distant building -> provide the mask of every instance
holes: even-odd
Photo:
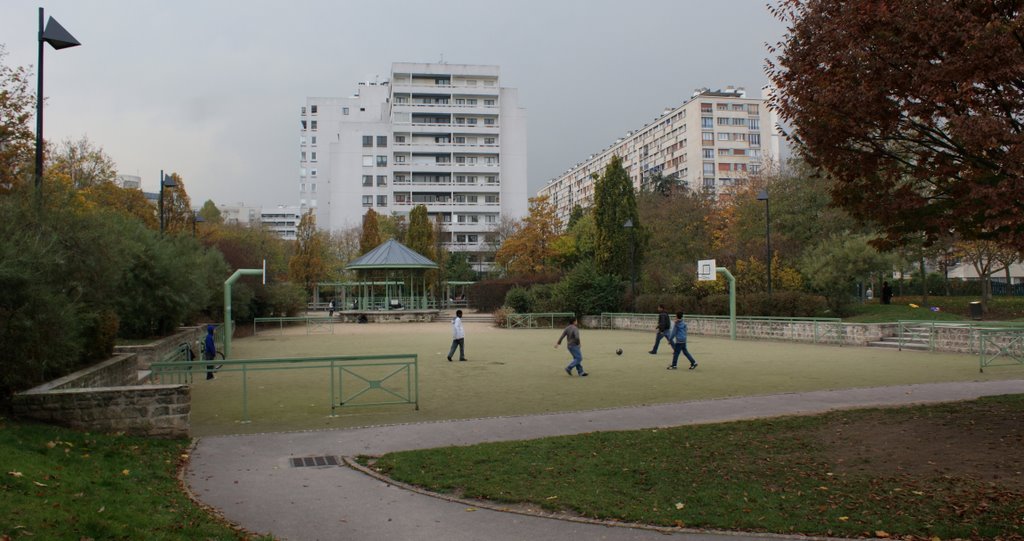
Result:
[[[288,240],[295,240],[297,237],[297,228],[301,220],[302,210],[297,206],[279,206],[272,209],[263,209],[260,215],[260,223],[265,229],[274,233],[281,238]]]
[[[140,176],[132,175],[117,175],[115,183],[122,188],[127,189],[136,189],[141,190],[141,182],[142,180]]]
[[[259,207],[246,206],[241,202],[234,205],[218,204],[217,207],[220,212],[224,224],[229,225],[241,225],[245,226],[258,225],[261,219],[262,209]]]
[[[449,251],[463,251],[478,263],[489,249],[485,237],[499,224],[502,213],[519,219],[527,214],[527,182],[526,115],[519,106],[517,89],[500,87],[499,66],[483,65],[393,63],[390,81],[361,83],[355,96],[340,98],[308,97],[300,116],[299,191],[301,208],[315,210],[318,228],[336,230],[360,225],[364,214],[371,209],[382,215],[407,215],[415,205],[425,205],[432,220],[439,218],[444,225],[442,242]]]
[[[635,187],[639,190],[650,190],[653,186],[652,179],[656,174],[677,179],[682,184],[692,189],[702,189],[717,193],[758,172],[767,164],[780,158],[780,138],[774,130],[774,117],[761,98],[748,98],[742,88],[727,87],[718,91],[698,89],[687,102],[674,109],[667,109],[653,122],[626,134],[608,147],[590,156],[547,184],[537,194],[548,197],[564,224],[575,206],[586,208],[593,204],[594,174],[601,176],[613,156],[619,156]]]

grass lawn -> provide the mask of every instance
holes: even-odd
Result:
[[[900,320],[928,320],[945,321],[970,319],[969,303],[981,300],[977,297],[963,296],[929,296],[928,304],[922,303],[921,296],[906,295],[898,297],[894,297],[890,305],[882,305],[877,298],[867,303],[854,305],[852,315],[843,320],[852,323],[865,323],[894,322]],[[1018,321],[1024,318],[1024,298],[1000,296],[988,301],[989,312],[982,319],[987,322],[996,321]],[[932,311],[931,307],[938,307],[938,311]],[[913,308],[910,304],[915,304],[919,308]]]
[[[0,419],[0,462],[4,470],[0,482],[0,539],[143,539],[152,540],[247,539],[245,535],[220,522],[190,501],[179,487],[176,471],[187,450],[189,440],[167,440],[84,433],[48,425]]]
[[[398,353],[416,353],[419,357],[420,411],[409,405],[340,409],[338,417],[331,417],[328,370],[250,372],[247,382],[251,423],[242,423],[242,374],[224,372],[211,382],[198,378],[192,388],[192,433],[204,435],[333,428],[451,419],[581,410],[750,395],[933,382],[1024,378],[1024,366],[993,367],[979,374],[977,355],[886,350],[878,348],[844,347],[692,336],[688,347],[701,365],[697,370],[666,371],[671,356],[664,343],[658,357],[647,354],[655,338],[652,332],[582,329],[582,347],[588,378],[568,377],[563,370],[570,359],[564,344],[557,350],[552,347],[562,329],[498,329],[482,323],[466,323],[468,363],[445,361],[450,341],[450,324],[443,322],[424,324],[336,325],[334,334],[305,334],[304,328],[280,334],[277,330],[232,342],[233,359]],[[625,351],[620,357],[614,353],[618,347]]]
[[[1024,496],[1024,395],[1015,395],[947,405],[844,411],[824,415],[625,432],[606,432],[545,439],[393,453],[374,460],[362,456],[359,460],[396,479],[462,497],[530,506],[592,518],[668,526],[822,535],[912,538],[1021,539],[1024,535],[1021,501]]]

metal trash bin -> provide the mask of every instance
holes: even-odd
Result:
[[[970,316],[972,320],[981,320],[983,314],[982,303],[979,301],[973,301],[969,303]]]

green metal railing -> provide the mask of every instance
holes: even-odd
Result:
[[[253,325],[253,334],[256,335],[259,331],[258,327],[262,324],[273,323],[278,323],[279,330],[283,334],[286,323],[292,325],[302,323],[306,326],[306,335],[311,334],[315,331],[321,331],[328,330],[332,335],[334,331],[335,318],[319,316],[292,316],[290,317],[260,317],[254,318]]]
[[[217,360],[214,370],[217,374],[237,372],[241,374],[243,422],[249,422],[248,402],[249,394],[249,380],[251,373],[269,371],[320,369],[329,369],[328,386],[332,417],[337,407],[376,406],[399,404],[413,404],[418,411],[418,354],[393,354],[386,355],[337,356],[271,359]],[[205,372],[208,361],[198,360],[191,362],[177,360],[151,364],[154,380],[160,383],[191,383],[193,370],[199,373]]]
[[[817,343],[844,343],[845,332],[840,318],[779,317],[765,316],[739,316],[734,319],[738,324],[749,323],[776,324],[783,332],[771,336],[783,339],[796,339],[797,324],[806,324],[812,326],[812,342]],[[601,328],[616,328],[616,321],[626,319],[631,323],[630,328],[642,327],[645,331],[652,329],[656,326],[658,314],[616,313],[601,313],[599,321]],[[688,315],[684,318],[691,323],[691,330],[693,322],[730,322],[730,316],[705,315]],[[748,326],[740,325],[737,334],[741,337],[754,337]],[[788,335],[784,330],[789,330]]]
[[[547,313],[525,313],[521,314],[517,313],[507,315],[506,320],[506,328],[537,328],[541,327],[541,323],[546,323],[546,328],[554,328],[556,320],[564,321],[567,325],[575,316],[575,314],[563,312],[559,313],[555,312],[549,312]]]
[[[988,328],[986,329],[978,329],[979,347],[979,372],[983,372],[986,366],[1000,366],[1016,364],[1024,364],[1024,329],[1019,328],[1009,329],[1000,329]],[[1003,360],[1007,362],[996,363]]]

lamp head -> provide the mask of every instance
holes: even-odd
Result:
[[[761,190],[760,190],[757,196],[757,200],[762,201],[767,201],[769,198],[767,190],[763,189]]]

